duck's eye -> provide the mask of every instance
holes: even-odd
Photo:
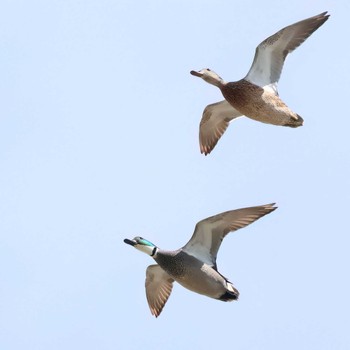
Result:
[[[207,71],[211,71],[208,67],[207,70]]]

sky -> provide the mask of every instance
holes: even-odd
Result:
[[[107,1],[7,1],[0,2],[0,280],[0,348],[6,350],[29,349],[193,349],[230,348],[255,350],[350,349],[349,264],[350,143],[348,106],[350,73],[347,65],[350,59],[348,18],[350,4],[348,0],[244,1]],[[296,129],[266,125],[243,117],[234,121],[211,154],[206,157],[199,153],[198,127],[204,106],[222,99],[218,89],[189,74],[190,70],[209,67],[229,82],[245,76],[251,64],[256,45],[283,27],[328,10],[331,18],[287,58],[278,87],[281,98],[304,119],[304,126]],[[218,254],[218,270],[230,279],[240,292],[239,302],[225,303],[193,293],[176,284],[162,313],[156,320],[149,311],[144,290],[145,271],[152,259],[123,243],[123,239],[142,236],[164,249],[177,249],[187,242],[199,220],[223,211],[275,202],[279,208],[255,223],[226,237]]]

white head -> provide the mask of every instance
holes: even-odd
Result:
[[[157,255],[158,248],[152,243],[145,239],[141,237],[137,236],[131,240],[127,239],[124,239],[124,241],[127,245],[128,244],[152,257],[155,257],[156,253]]]
[[[218,74],[208,68],[204,69],[203,69],[197,72],[192,70],[192,71],[189,73],[193,75],[201,78],[207,82],[218,87],[219,87],[226,83],[225,82]]]

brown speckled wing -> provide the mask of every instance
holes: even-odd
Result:
[[[330,17],[326,12],[307,19],[298,22],[282,29],[259,44],[256,50],[253,63],[245,79],[253,83],[262,87],[268,85],[277,83],[280,77],[284,62],[286,56],[300,45]]]
[[[145,283],[146,293],[147,300],[152,314],[157,318],[160,314],[171,293],[174,281],[171,276],[166,273],[158,264],[148,266],[146,273],[146,279]]]
[[[214,148],[219,140],[226,130],[231,120],[242,115],[235,109],[225,100],[212,104],[208,105],[204,110],[199,129],[199,133],[200,151],[206,155],[210,153]]]
[[[209,265],[216,267],[216,262],[217,254],[223,239],[229,232],[235,231],[248,225],[254,222],[260,218],[274,211],[276,208],[273,203],[264,205],[239,209],[225,212],[219,214],[205,219],[197,223],[195,230],[189,242],[183,247],[183,251],[194,256]]]

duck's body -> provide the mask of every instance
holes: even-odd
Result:
[[[228,301],[238,299],[239,293],[228,280],[219,273],[211,266],[192,256],[180,250],[167,252],[160,250],[154,258],[154,259],[162,269],[166,272],[177,282],[184,287],[194,292],[216,299]]]
[[[223,95],[228,103],[242,114],[254,120],[269,124],[284,126],[297,127],[303,125],[303,119],[289,108],[269,87],[263,88],[244,79],[234,82],[224,83],[220,88]]]
[[[197,223],[194,233],[188,243],[180,249],[173,251],[162,250],[150,242],[140,237],[135,237],[133,240],[125,239],[124,242],[149,255],[158,263],[149,266],[146,271],[146,294],[151,313],[157,317],[161,312],[172,290],[174,280],[184,287],[194,292],[216,299],[224,301],[230,301],[238,299],[239,293],[237,289],[222,275],[217,271],[216,259],[219,248],[223,239],[229,232],[237,230],[248,225],[276,209],[273,203],[260,206],[239,209],[218,214],[203,220]]]
[[[200,126],[200,151],[206,155],[210,153],[228,126],[230,121],[243,115],[260,122],[276,125],[292,127],[297,127],[303,125],[303,119],[289,108],[278,96],[277,86],[286,56],[302,43],[328,19],[329,15],[325,12],[316,16],[309,18],[286,27],[266,39],[258,45],[252,65],[247,75],[241,80],[234,82],[226,82],[218,75],[209,69],[203,69],[198,72],[192,70],[190,74],[200,77],[207,82],[220,88],[225,100],[207,106],[204,110]]]

